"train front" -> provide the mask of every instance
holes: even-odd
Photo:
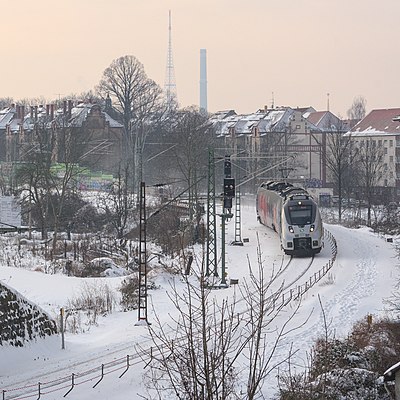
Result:
[[[303,195],[294,195],[285,201],[282,210],[282,228],[281,241],[284,252],[289,255],[306,256],[310,256],[319,253],[323,245],[323,228],[320,213],[317,205],[309,196]]]

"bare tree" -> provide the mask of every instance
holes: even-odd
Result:
[[[8,107],[14,102],[13,98],[9,97],[4,97],[0,98],[0,110],[6,107]]]
[[[327,150],[326,155],[326,166],[331,175],[332,180],[337,190],[339,200],[338,209],[338,215],[339,221],[341,221],[343,204],[342,203],[344,188],[347,186],[348,180],[352,175],[351,173],[352,167],[356,153],[354,150],[353,142],[351,136],[342,134],[344,130],[339,127],[326,133]]]
[[[125,158],[128,159],[130,154],[134,161],[133,165],[135,169],[136,185],[137,187],[142,179],[142,155],[145,142],[151,126],[154,115],[158,116],[167,108],[163,108],[162,102],[163,98],[161,89],[154,81],[147,77],[142,64],[137,58],[131,55],[126,55],[114,60],[111,64],[104,72],[101,80],[97,88],[97,90],[103,98],[109,96],[114,100],[115,108],[124,126],[125,136]]]
[[[377,146],[376,141],[368,138],[366,140],[359,143],[356,161],[357,168],[354,171],[357,175],[360,188],[367,203],[367,225],[371,227],[371,210],[376,194],[376,189],[384,174],[384,165],[383,161],[384,155],[382,147]]]
[[[357,96],[359,97],[355,97],[351,106],[347,112],[347,115],[349,119],[354,120],[360,120],[364,118],[366,114],[366,99],[362,96]]]
[[[56,146],[56,138],[55,131],[48,128],[48,121],[41,120],[36,123],[32,139],[29,145],[29,149],[24,145],[24,163],[19,165],[16,171],[16,179],[18,186],[22,188],[25,195],[24,199],[28,203],[29,213],[33,207],[41,230],[42,239],[47,239],[48,235],[48,225],[50,209],[50,198],[52,189],[49,184],[56,178],[54,172],[51,168],[54,156],[54,150]]]
[[[183,110],[178,113],[176,122],[172,136],[177,145],[173,150],[174,159],[181,175],[182,175],[188,189],[189,209],[191,219],[195,218],[197,225],[200,223],[200,215],[197,207],[200,201],[200,184],[203,177],[207,176],[208,160],[208,148],[214,143],[214,139],[213,135],[210,131],[207,122],[207,117],[202,114],[192,106]]]
[[[129,185],[131,178],[130,168],[128,163],[120,163],[116,176],[115,181],[110,187],[109,190],[101,200],[101,206],[105,212],[107,221],[112,225],[116,233],[117,239],[122,239],[126,232],[128,221],[134,207],[135,203],[133,195]]]
[[[156,314],[156,323],[148,327],[154,348],[148,361],[149,369],[146,380],[150,391],[150,398],[167,399],[173,398],[207,400],[225,400],[243,398],[252,400],[260,397],[263,383],[266,377],[281,361],[273,363],[272,358],[279,343],[287,332],[287,325],[291,317],[277,330],[274,326],[274,337],[268,328],[279,314],[284,305],[281,301],[281,288],[272,290],[273,279],[264,279],[261,253],[259,252],[257,273],[251,275],[251,280],[242,287],[242,294],[246,300],[243,304],[236,296],[218,301],[211,288],[206,283],[202,265],[197,280],[193,277],[183,276],[186,290],[182,291],[173,284],[170,297],[177,311],[177,316],[171,315],[171,322],[166,324],[161,321]]]
[[[24,144],[24,162],[18,167],[17,176],[20,187],[23,187],[26,194],[25,198],[31,208],[34,204],[43,239],[47,238],[49,221],[52,221],[53,235],[53,253],[55,252],[60,221],[63,215],[65,202],[70,193],[75,190],[77,175],[81,172],[78,166],[84,154],[90,139],[90,132],[84,132],[79,128],[70,126],[63,122],[61,126],[57,126],[49,122],[48,117],[37,121],[30,140]]]

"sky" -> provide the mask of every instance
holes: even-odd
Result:
[[[181,107],[199,105],[200,49],[207,49],[208,111],[234,109],[239,113],[250,113],[267,105],[299,107],[312,106],[320,111],[328,109],[338,115],[345,116],[355,97],[362,96],[367,100],[367,110],[398,107],[400,55],[398,49],[400,4],[399,0],[335,0],[288,0],[282,1],[260,0],[70,0],[25,0],[13,1],[1,0],[2,20],[0,27],[2,33],[0,75],[0,97],[53,99],[94,89],[99,82],[103,72],[113,60],[125,55],[134,55],[143,65],[148,76],[164,88],[168,46],[168,11],[172,13],[172,48],[178,100]]]
[[[118,360],[125,360],[126,356],[135,354],[135,344],[140,343],[144,349],[150,345],[146,326],[136,326],[137,311],[122,312],[117,308],[113,313],[99,319],[98,324],[79,334],[65,333],[65,349],[61,349],[61,339],[59,335],[33,342],[22,348],[0,345],[0,392],[20,397],[23,390],[28,390],[29,396],[23,397],[37,399],[37,382],[41,382],[42,400],[57,400],[69,390],[72,373],[76,374],[75,387],[66,399],[83,400],[98,398],[105,400],[125,400],[139,397],[137,393],[144,395],[142,375],[145,370],[142,364],[132,366],[122,378],[118,378],[125,368]],[[385,314],[384,300],[389,297],[399,277],[398,264],[396,253],[397,237],[392,244],[384,236],[373,234],[369,228],[351,229],[326,223],[325,227],[337,240],[337,257],[328,273],[305,294],[289,328],[290,333],[281,341],[271,363],[276,363],[288,356],[290,349],[298,350],[296,362],[291,367],[303,368],[307,363],[307,353],[317,338],[325,335],[324,320],[330,334],[342,339],[349,333],[354,323],[371,314],[374,319]],[[20,261],[26,265],[17,268],[0,264],[0,280],[56,317],[61,307],[67,308],[70,300],[79,297],[85,285],[101,281],[116,290],[120,283],[121,277],[80,279],[59,274],[51,275],[39,271],[38,263],[25,254]],[[248,261],[255,267],[257,258],[257,234],[259,239],[265,276],[278,271],[280,265],[286,265],[289,258],[282,254],[276,233],[256,221],[254,199],[242,197],[241,235],[248,239],[243,246],[226,246],[228,283],[232,277],[242,284],[249,278]],[[275,289],[282,284],[288,290],[304,284],[332,258],[332,248],[328,242],[309,268],[309,258],[295,258],[275,281]],[[163,273],[153,264],[153,276],[156,289],[148,290],[149,302],[148,321],[154,324],[156,313],[166,327],[175,311],[167,294],[172,292],[170,283],[174,276]],[[269,327],[268,336],[271,346],[275,328],[279,328],[296,309],[297,301],[291,301]],[[263,388],[265,396],[270,399],[277,389],[276,374],[276,369],[268,376]],[[218,300],[231,299],[236,289],[232,284],[229,288],[211,292]],[[120,369],[112,372],[106,367],[104,380],[92,388],[99,379],[102,364],[109,365],[114,361]],[[227,243],[234,239],[235,233],[234,218],[227,225]],[[178,292],[182,287],[183,283],[177,276],[176,283]],[[62,384],[54,384],[65,378]],[[26,389],[21,389],[29,384],[33,385]]]

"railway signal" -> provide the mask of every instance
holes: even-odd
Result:
[[[235,179],[233,178],[224,178],[224,189],[223,187],[224,198],[229,198],[231,199],[235,197]]]
[[[227,178],[231,178],[231,165],[230,156],[225,155],[224,166],[224,177]]]

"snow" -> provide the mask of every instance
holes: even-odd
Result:
[[[394,379],[394,376],[397,370],[398,371],[400,368],[400,361],[392,366],[384,372],[384,375],[387,380],[391,380]]]
[[[143,349],[150,345],[146,324],[138,324],[138,311],[114,312],[99,319],[98,324],[78,334],[65,333],[65,349],[61,348],[61,335],[31,342],[23,348],[0,346],[0,394],[4,389],[5,399],[16,398],[17,389],[30,384],[29,394],[22,398],[60,399],[73,387],[66,399],[81,400],[97,398],[118,400],[139,398],[145,393],[142,378],[145,364],[139,359],[119,378],[125,370],[124,361],[128,355],[134,357],[139,343]],[[379,316],[384,314],[384,299],[390,296],[398,277],[398,270],[395,243],[390,243],[367,228],[350,229],[337,225],[325,225],[325,229],[332,233],[337,242],[337,257],[328,273],[303,296],[300,306],[290,326],[295,328],[281,343],[274,357],[275,364],[288,356],[290,348],[298,350],[298,366],[306,365],[306,356],[316,338],[324,334],[324,315],[330,331],[337,337],[343,337],[349,332],[353,324],[367,315]],[[23,268],[0,266],[0,280],[51,314],[56,319],[62,307],[67,308],[71,299],[78,296],[84,286],[103,284],[116,291],[125,277],[83,278],[68,277],[60,274],[52,275]],[[241,237],[247,239],[242,246],[226,246],[226,255],[228,279],[237,279],[240,285],[249,274],[248,264],[257,265],[257,241],[260,243],[265,276],[277,269],[288,259],[280,250],[276,234],[256,221],[254,201],[243,196],[241,214]],[[155,321],[154,311],[167,324],[170,314],[174,312],[167,294],[171,289],[170,285],[171,275],[158,274],[155,281],[157,289],[149,290],[148,322]],[[311,269],[307,269],[309,259],[294,259],[282,281],[289,288],[291,282],[299,278],[297,285],[305,283],[313,274],[327,264],[332,256],[331,248],[327,243],[322,251],[314,260]],[[267,379],[264,388],[265,397],[271,399],[277,388],[275,369]],[[232,243],[235,235],[235,222],[233,218],[227,225],[227,243]],[[275,324],[281,324],[298,304],[293,301],[286,308]],[[234,284],[226,289],[215,290],[215,295],[221,298],[232,294],[235,289]],[[110,367],[101,382],[101,365],[110,366],[114,362],[116,366],[114,370]],[[47,384],[61,379],[63,383],[52,386]],[[77,374],[75,386],[72,385],[73,374]],[[175,279],[178,289],[182,281]]]

